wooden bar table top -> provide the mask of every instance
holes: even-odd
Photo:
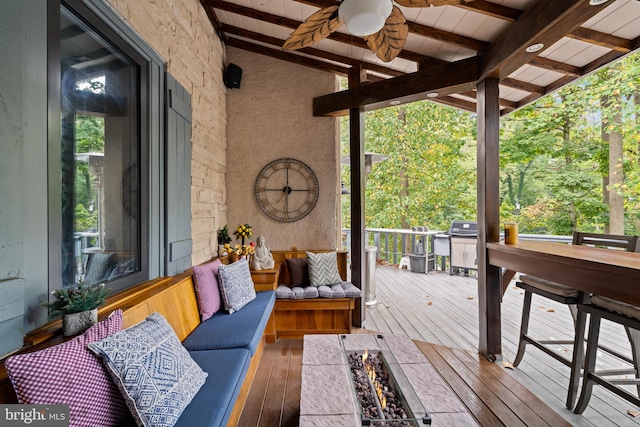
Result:
[[[503,242],[487,243],[488,260],[489,264],[505,268],[504,277],[513,277],[514,271],[549,280],[584,291],[640,306],[640,253],[627,252],[602,248],[541,241],[520,241],[516,244],[508,245]]]

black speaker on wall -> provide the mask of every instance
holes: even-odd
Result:
[[[229,63],[225,71],[224,78],[224,83],[227,88],[240,88],[242,73],[242,68],[235,64]]]

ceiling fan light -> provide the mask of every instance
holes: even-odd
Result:
[[[340,19],[345,22],[347,29],[352,35],[361,37],[373,34],[379,31],[384,25],[386,20],[391,13],[393,6],[391,0],[344,0],[341,4],[338,11]]]

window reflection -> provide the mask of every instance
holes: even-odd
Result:
[[[140,213],[139,193],[140,183],[138,174],[140,155],[139,116],[139,66],[85,24],[82,20],[63,8],[61,15],[61,109],[62,141],[61,145],[62,183],[62,285],[67,286],[85,282],[91,284],[113,280],[140,270]]]

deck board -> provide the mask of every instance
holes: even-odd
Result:
[[[569,424],[582,427],[605,426],[639,426],[640,419],[629,416],[626,411],[639,409],[600,387],[595,387],[591,403],[582,415],[576,415],[564,407],[569,368],[529,345],[520,366],[515,369],[506,369],[501,362],[489,363],[476,352],[479,341],[477,283],[476,278],[439,272],[421,274],[382,265],[376,270],[377,296],[378,304],[367,307],[365,330],[355,330],[361,333],[405,333],[417,343],[440,374],[482,426],[549,425]],[[276,343],[267,345],[240,421],[239,426],[298,426],[302,354],[302,340],[280,340]],[[536,336],[552,339],[571,339],[572,320],[566,306],[533,295],[530,332]],[[503,361],[511,361],[515,355],[521,315],[523,291],[510,285],[504,296],[502,308]],[[601,334],[609,346],[631,352],[623,327],[603,321]],[[608,369],[622,367],[622,363],[609,356],[598,358],[599,365]],[[558,346],[558,350],[570,354],[571,346]]]

